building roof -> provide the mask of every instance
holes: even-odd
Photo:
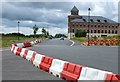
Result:
[[[90,16],[90,22],[96,23],[105,23],[116,24],[118,23],[114,21],[104,17],[100,16]],[[88,16],[80,16],[80,18],[77,18],[70,21],[72,22],[89,22],[88,20]],[[70,15],[73,16],[75,15]]]
[[[75,12],[78,11],[80,11],[75,7],[77,6],[74,6],[71,11],[74,11],[72,12],[76,11]]]

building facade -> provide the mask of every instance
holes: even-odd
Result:
[[[77,30],[81,30],[79,29],[84,30],[87,32],[89,31],[89,37],[94,37],[94,36],[98,37],[105,36],[111,36],[120,34],[120,24],[114,21],[104,17],[100,16],[89,16],[89,19],[88,16],[83,15],[79,15],[79,10],[75,7],[77,6],[74,6],[71,11],[71,15],[68,16],[68,38],[74,38],[75,36],[75,31]],[[88,33],[87,34],[88,36]]]

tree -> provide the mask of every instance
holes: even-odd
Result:
[[[57,34],[56,33],[55,38],[65,37],[66,39],[67,36],[63,34]]]
[[[46,32],[46,30],[43,26],[42,30],[42,34],[44,34],[45,36]]]
[[[46,30],[43,26],[42,30],[42,34],[45,35],[43,36],[47,38],[49,35],[49,31],[46,31]]]
[[[49,36],[49,32],[47,30],[46,35]]]
[[[35,36],[37,32],[39,29],[36,25],[36,23],[33,28],[34,32],[34,36]],[[36,37],[34,37],[34,38],[35,38]]]
[[[75,37],[85,37],[87,33],[85,30],[76,30],[75,35]]]

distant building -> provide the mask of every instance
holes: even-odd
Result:
[[[75,31],[80,29],[82,30],[86,30],[88,32],[88,26],[89,28],[89,37],[94,37],[94,36],[98,37],[105,36],[111,36],[115,35],[120,34],[120,24],[119,24],[116,22],[107,18],[100,16],[90,16],[90,20],[88,20],[88,16],[83,15],[79,15],[79,10],[75,7],[77,6],[74,6],[71,11],[71,15],[68,16],[68,38],[72,38],[75,37]],[[89,23],[90,21],[90,25]],[[86,34],[88,35],[88,33]]]

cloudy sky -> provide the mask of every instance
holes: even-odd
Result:
[[[0,32],[1,33],[8,33],[17,32],[17,27],[18,23],[16,22],[20,21],[20,33],[27,34],[25,35],[33,34],[33,32],[32,27],[36,24],[39,28],[38,34],[41,33],[41,28],[44,27],[50,32],[50,34],[54,35],[57,33],[62,33],[67,34],[68,28],[67,24],[68,26],[67,18],[69,14],[70,16],[70,11],[73,7],[75,5],[79,10],[79,14],[82,15],[87,15],[88,13],[87,9],[90,7],[91,9],[91,15],[96,16],[102,16],[108,18],[117,22],[118,22],[118,2],[112,2],[114,1],[108,2],[109,1],[103,2],[68,2],[9,2],[5,1],[7,2],[1,2],[0,4],[2,4],[2,10],[0,13],[3,16],[0,16],[0,18],[2,21],[2,23],[0,23],[0,27],[2,27],[2,29]]]

